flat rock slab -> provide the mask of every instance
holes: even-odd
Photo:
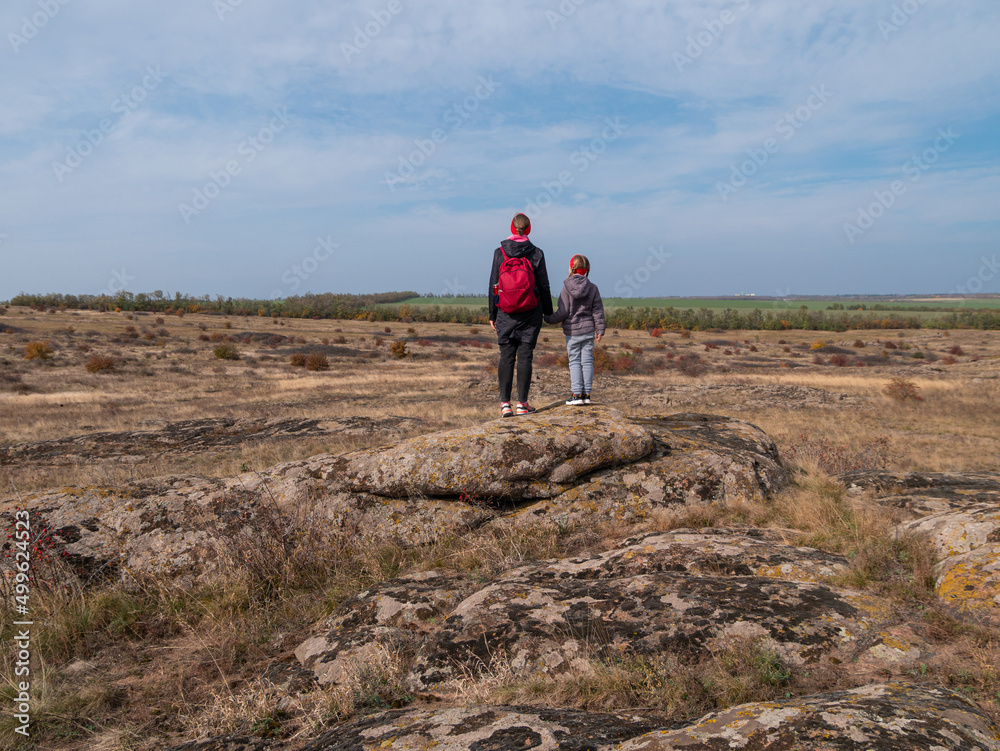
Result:
[[[400,751],[421,751],[432,748],[438,751],[521,751],[525,749],[560,751],[582,751],[586,749],[609,748],[615,743],[644,733],[658,726],[658,722],[647,715],[628,715],[589,713],[563,709],[497,706],[493,707],[458,707],[434,710],[397,710],[356,721],[333,730],[302,747],[299,751],[374,751],[379,748]]]
[[[303,666],[313,671],[320,684],[343,682],[353,664],[361,664],[379,644],[389,643],[398,648],[404,645],[415,650],[418,642],[434,631],[462,600],[478,588],[468,574],[430,571],[379,583],[342,604],[333,615],[320,626],[322,632],[303,643],[295,650],[295,656]]]
[[[1000,504],[971,503],[961,509],[947,511],[930,515],[900,525],[901,529],[914,533],[926,535],[933,542],[938,555],[942,559],[964,554],[985,545],[1000,542]]]
[[[917,490],[1000,491],[1000,473],[982,472],[960,473],[940,473],[905,471],[857,471],[839,474],[835,477],[850,490],[853,486],[861,489],[899,493]]]
[[[0,446],[0,466],[22,464],[66,465],[92,462],[96,459],[123,457],[133,458],[186,453],[215,448],[232,447],[254,442],[325,436],[356,436],[384,441],[398,439],[404,434],[419,428],[421,421],[415,418],[390,416],[380,419],[357,417],[336,418],[326,417],[307,419],[245,419],[215,418],[164,423],[155,430],[123,432],[98,432],[49,441]]]
[[[478,426],[420,436],[387,447],[354,452],[337,457],[322,477],[337,482],[343,490],[387,497],[442,496],[512,501],[556,496],[578,478],[600,469],[635,462],[653,451],[653,435],[614,409],[596,406],[584,412],[565,407],[514,419],[500,419]]]
[[[658,731],[623,742],[613,747],[618,751],[719,751],[725,749],[804,751],[997,751],[1000,747],[1000,731],[977,707],[956,693],[945,689],[905,684],[880,684],[861,688],[775,702],[742,705],[708,715],[688,728]]]
[[[859,670],[882,669],[893,671],[926,655],[930,648],[897,623],[895,615],[877,598],[817,583],[846,570],[846,561],[838,556],[782,544],[777,533],[760,530],[691,530],[638,537],[605,554],[522,565],[484,584],[463,575],[431,572],[380,584],[340,607],[316,636],[303,643],[295,653],[324,682],[340,682],[353,661],[362,661],[381,643],[406,644],[416,656],[407,682],[415,690],[450,696],[453,681],[491,669],[499,660],[521,675],[589,671],[594,660],[617,659],[626,654],[653,656],[669,653],[698,660],[731,638],[760,639],[788,665],[859,659]]]

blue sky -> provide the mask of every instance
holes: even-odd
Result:
[[[0,12],[0,300],[24,292],[96,293],[120,289],[265,297],[311,292],[366,292],[410,289],[423,293],[484,293],[493,251],[516,211],[526,210],[556,280],[574,252],[585,253],[604,296],[1000,292],[1000,51],[1000,5],[993,0],[815,0],[803,6],[772,0],[649,2],[642,0],[512,0],[502,4],[399,0],[335,3],[251,0],[7,0]]]

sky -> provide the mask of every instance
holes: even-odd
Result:
[[[649,2],[645,0],[508,0],[503,3],[395,0],[321,2],[248,0],[4,0],[0,25],[0,301],[21,293],[153,292],[274,299],[307,292],[485,294],[492,254],[518,210],[532,218],[531,239],[544,250],[552,279],[561,279],[573,253],[585,253],[604,297],[1000,292],[1000,4],[993,0],[764,0]]]

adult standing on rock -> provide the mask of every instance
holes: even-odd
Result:
[[[489,284],[489,317],[491,327],[497,332],[500,355],[498,370],[502,417],[528,414],[535,411],[528,402],[532,371],[533,352],[543,323],[543,315],[550,315],[553,311],[551,295],[543,251],[527,239],[531,229],[529,217],[520,212],[512,220],[510,237],[502,241],[500,247],[495,250]],[[515,410],[511,408],[511,396],[515,363],[517,370],[518,402]]]

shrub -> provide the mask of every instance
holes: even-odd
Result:
[[[155,318],[155,323],[158,325],[162,325],[165,323],[165,319],[163,317],[159,316]]]
[[[954,364],[958,361],[956,358],[949,355],[942,359],[941,361],[943,364],[950,365]]]
[[[689,377],[697,377],[702,375],[707,372],[708,368],[697,354],[683,356],[675,361],[678,370]]]
[[[965,354],[963,350],[960,346],[956,345],[947,350],[950,355],[961,356]]]
[[[417,332],[415,328],[410,327],[408,328],[407,329],[407,333],[411,335],[415,335]]]
[[[347,340],[346,339],[343,335],[339,335],[341,336],[338,336],[333,340],[335,344],[346,344]]]
[[[891,379],[884,389],[884,393],[891,398],[899,402],[914,401],[922,401],[923,397],[919,393],[919,387],[913,382],[900,377],[896,377]]]
[[[210,339],[209,335],[203,333],[199,335],[198,339],[201,341],[210,341]]]
[[[650,332],[650,337],[657,338],[662,337],[664,331],[660,328],[653,328]]]
[[[813,360],[812,359],[813,364],[821,365],[825,364],[825,362],[823,358],[818,354],[814,355]]]
[[[818,340],[811,343],[810,349],[815,350],[822,349],[828,345],[824,340]]]
[[[384,328],[384,333],[389,334],[391,333],[391,328],[387,326],[385,327]]]
[[[97,373],[106,370],[111,370],[115,369],[116,364],[114,359],[108,356],[94,355],[87,362],[85,366],[87,371],[93,373]]]
[[[838,367],[843,367],[847,365],[848,361],[846,356],[842,354],[834,354],[830,359],[830,364],[834,365]]]
[[[626,353],[622,353],[615,358],[613,362],[613,369],[618,372],[631,372],[636,368],[637,359],[634,354]]]
[[[383,345],[384,341],[382,338],[378,337],[374,338],[374,343],[376,347],[379,347]]]
[[[321,353],[310,353],[305,361],[305,368],[310,371],[320,371],[329,369],[329,363],[327,357]]]
[[[24,356],[26,360],[32,360],[36,359],[43,360],[47,360],[51,359],[53,353],[50,342],[46,341],[29,341],[25,346],[25,351]]]
[[[306,364],[306,356],[301,353],[295,353],[290,356],[290,365],[294,367],[304,367]]]
[[[894,350],[898,349],[898,345],[894,344],[896,343],[889,341],[884,344],[884,348],[887,350]]]
[[[853,346],[855,348],[863,348],[866,346],[864,341],[863,341],[859,339],[854,341]]]
[[[408,353],[405,341],[400,340],[400,341],[393,342],[390,348],[393,356],[399,359],[406,357]]]
[[[226,360],[238,360],[241,358],[237,348],[230,344],[220,344],[214,348],[213,353],[216,358]]]
[[[433,342],[429,340],[425,339],[419,339],[417,342],[418,346],[422,346],[424,347],[428,346],[432,346]]]

